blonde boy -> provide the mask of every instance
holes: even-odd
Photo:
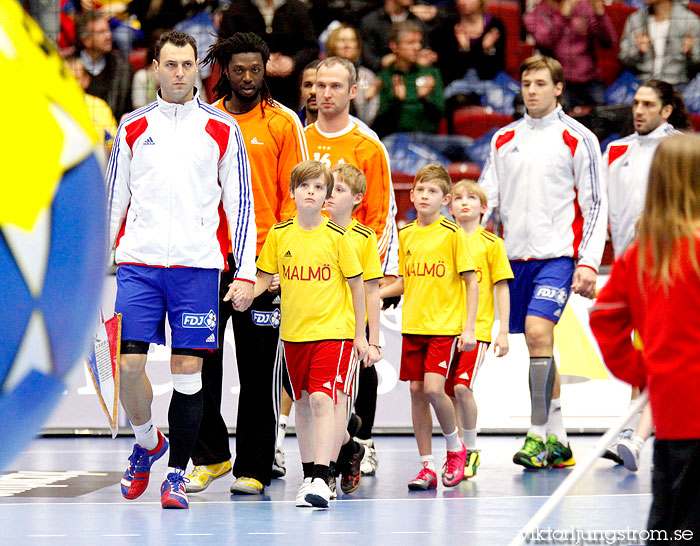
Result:
[[[304,481],[297,496],[297,506],[327,507],[330,496],[328,484],[328,470],[335,432],[334,403],[345,408],[352,381],[352,359],[363,360],[368,350],[364,327],[365,311],[362,269],[344,229],[320,213],[333,188],[333,178],[328,168],[318,161],[303,161],[291,172],[290,193],[296,204],[297,215],[288,221],[277,224],[270,230],[257,261],[258,273],[254,292],[256,296],[266,290],[275,274],[279,274],[281,293],[281,319],[280,332],[296,407],[296,428],[304,474]]]
[[[345,229],[363,269],[363,275],[369,337],[369,349],[365,366],[372,366],[382,358],[379,342],[379,318],[380,314],[379,281],[383,276],[375,232],[351,217],[361,204],[368,185],[365,176],[361,170],[347,163],[339,163],[331,169],[334,181],[333,191],[326,203],[326,209],[332,220]],[[338,459],[338,471],[342,475],[341,488],[344,493],[351,493],[356,490],[360,482],[360,466],[365,449],[363,445],[352,439],[345,428],[346,414],[340,406],[336,406],[336,433],[334,455],[341,455]],[[358,394],[354,389],[350,407]],[[362,372],[359,369],[356,377]]]
[[[420,473],[408,483],[409,490],[424,490],[437,487],[437,477],[431,448],[432,422],[429,409],[433,407],[446,440],[447,456],[443,476],[444,486],[453,486],[463,480],[467,451],[459,438],[454,407],[443,389],[455,349],[468,352],[476,347],[475,327],[478,298],[478,289],[474,265],[467,250],[466,234],[458,225],[440,215],[440,208],[450,201],[451,179],[443,166],[431,164],[420,169],[415,178],[410,198],[417,210],[417,220],[406,225],[399,231],[399,281],[379,290],[381,298],[404,294],[402,317],[402,332],[403,336],[400,379],[410,381],[413,425],[422,465]]]
[[[477,347],[473,350],[460,352],[453,362],[445,386],[446,394],[452,398],[456,406],[457,415],[463,429],[463,440],[467,449],[466,479],[474,476],[480,463],[480,453],[476,445],[477,406],[473,394],[474,380],[491,342],[491,333],[494,320],[494,290],[498,303],[500,328],[494,343],[494,351],[498,357],[504,356],[509,350],[508,342],[510,303],[508,280],[514,277],[507,257],[503,240],[497,236],[484,230],[479,223],[487,209],[487,196],[481,187],[473,180],[462,180],[454,185],[451,191],[450,212],[467,235],[468,250],[474,262],[479,288],[479,299],[477,311],[476,332]]]

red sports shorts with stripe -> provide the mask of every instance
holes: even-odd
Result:
[[[326,340],[311,342],[283,342],[284,354],[290,381],[292,387],[294,400],[300,400],[302,391],[310,393],[321,392],[326,393],[336,404],[337,400],[336,391],[339,390],[351,396],[355,371],[357,367],[353,352],[353,340]]]
[[[456,336],[436,336],[405,334],[402,337],[402,348],[400,372],[399,379],[405,381],[423,381],[426,373],[435,373],[447,377],[458,339]]]
[[[473,389],[474,380],[484,360],[490,344],[489,342],[477,341],[476,348],[468,352],[457,352],[455,353],[451,368],[445,384],[445,391],[448,396],[454,397],[454,385],[459,384],[464,385],[470,389]]]

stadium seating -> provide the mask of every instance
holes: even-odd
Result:
[[[499,128],[511,123],[514,119],[512,115],[495,112],[491,107],[477,106],[468,106],[457,109],[454,113],[454,134],[467,136],[476,139],[478,138],[493,128]]]
[[[478,180],[481,173],[481,168],[476,163],[468,162],[456,162],[451,164],[446,168],[452,179],[453,183],[463,179],[467,179]]]

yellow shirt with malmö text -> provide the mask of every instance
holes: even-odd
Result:
[[[404,279],[404,300],[402,310],[402,333],[434,336],[460,335],[464,327],[466,316],[466,286],[460,274],[476,270],[467,249],[466,234],[459,225],[441,216],[430,226],[420,227],[415,221],[403,226],[399,232],[399,273]]]
[[[281,294],[281,314],[280,337],[285,342],[303,342],[354,339],[354,320],[348,321],[348,314],[354,317],[351,292],[346,279],[362,275],[362,268],[344,229],[325,217],[319,227],[309,231],[301,229],[295,217],[287,221],[274,225],[270,231],[257,260],[257,269],[271,275],[279,273]]]
[[[494,287],[497,282],[514,278],[510,263],[507,257],[503,239],[487,231],[480,225],[474,233],[467,235],[467,247],[475,266],[475,271],[479,285],[479,296],[475,334],[477,341],[491,342],[491,333],[495,315],[494,294]]]

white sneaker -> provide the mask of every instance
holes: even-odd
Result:
[[[286,473],[285,460],[285,453],[278,448],[275,453],[275,457],[273,461],[272,470],[272,477],[277,478],[283,477]]]
[[[378,461],[376,449],[372,440],[362,440],[355,438],[356,441],[362,444],[365,448],[365,452],[360,466],[361,474],[367,476],[375,476],[378,465]]]
[[[303,482],[296,496],[296,507],[309,507],[312,505],[305,500],[306,493],[311,485],[312,478],[304,478]]]
[[[305,500],[312,506],[322,508],[328,508],[331,493],[326,481],[320,478],[314,478],[306,491]]]
[[[633,472],[637,471],[639,467],[639,463],[641,452],[646,441],[637,436],[633,436],[632,438],[620,440],[617,446],[617,452],[620,457],[621,458],[626,469]]]
[[[337,499],[337,477],[329,475],[328,485],[329,487],[330,495],[330,499]]]
[[[632,429],[623,429],[608,447],[605,452],[601,455],[602,457],[613,461],[617,464],[623,465],[623,460],[619,455],[617,451],[617,447],[620,441],[631,438],[634,432]]]

